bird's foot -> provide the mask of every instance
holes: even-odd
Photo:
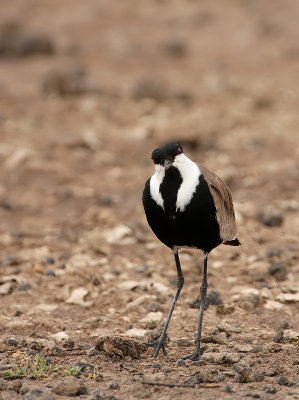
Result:
[[[201,356],[200,352],[195,351],[193,354],[184,356],[180,358],[182,358],[184,360],[188,359],[192,361],[200,361],[201,357]]]
[[[153,356],[155,359],[158,355],[161,348],[165,357],[166,355],[167,357],[167,352],[165,346],[165,338],[161,338],[160,336],[160,338],[153,342],[147,343],[143,343],[148,347],[152,347],[154,348],[154,352]]]

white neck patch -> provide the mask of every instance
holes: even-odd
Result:
[[[199,182],[199,177],[201,173],[199,166],[182,153],[182,154],[176,156],[172,166],[178,168],[182,178],[182,183],[178,191],[176,205],[176,211],[180,210],[182,213],[190,202],[192,198],[197,186]]]
[[[160,190],[160,186],[164,178],[165,174],[165,167],[161,165],[157,164],[155,164],[155,172],[153,176],[151,177],[150,182],[150,193],[152,198],[158,205],[164,209],[164,201],[161,195]]]

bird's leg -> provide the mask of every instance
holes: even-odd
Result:
[[[204,258],[204,262],[203,279],[202,284],[200,289],[201,293],[201,305],[199,319],[198,325],[198,329],[196,341],[196,346],[195,351],[193,354],[182,357],[184,359],[189,359],[193,361],[199,361],[201,357],[200,348],[201,337],[202,327],[203,317],[205,306],[206,297],[208,285],[207,278],[207,269],[208,253],[205,253]]]
[[[165,343],[166,333],[172,314],[176,304],[178,298],[184,283],[184,279],[181,268],[178,252],[178,250],[175,250],[173,251],[176,264],[177,272],[178,276],[177,285],[177,289],[171,305],[167,319],[162,332],[160,336],[156,341],[149,343],[145,343],[148,347],[152,347],[154,348],[154,352],[153,356],[155,359],[158,355],[161,348],[164,354],[166,357],[167,353],[165,346]]]

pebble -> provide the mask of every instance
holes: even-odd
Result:
[[[140,339],[143,339],[145,335],[148,331],[146,329],[136,328],[132,327],[134,328],[128,329],[128,330],[124,332],[124,336],[129,337]]]
[[[276,300],[282,303],[292,303],[299,302],[299,291],[296,293],[283,293],[279,294],[276,298]]]
[[[30,283],[28,282],[23,282],[21,283],[20,283],[18,287],[18,291],[27,291],[31,289],[32,287]]]
[[[276,332],[276,333],[273,338],[273,342],[277,343],[282,341],[284,337],[284,333],[283,329],[279,328],[278,328]]]
[[[5,344],[6,344],[10,346],[15,346],[15,347],[19,345],[19,343],[17,339],[13,337],[8,337],[4,339],[3,342]]]
[[[236,378],[237,382],[242,383],[247,383],[252,381],[252,375],[251,377],[252,369],[248,366],[246,366],[241,364],[237,364],[233,366],[233,368],[238,374],[238,376]]]
[[[269,267],[268,271],[270,275],[274,277],[277,281],[284,281],[286,278],[287,280],[287,273],[288,275],[287,269],[284,263],[282,262],[276,262],[272,264]]]
[[[109,384],[108,389],[111,390],[119,390],[120,388],[120,386],[118,382],[113,382]]]
[[[55,340],[60,341],[68,340],[69,339],[69,335],[64,331],[61,331],[51,335]]]
[[[210,353],[205,352],[202,356],[201,360],[205,361],[210,362],[217,364],[234,364],[239,362],[241,358],[241,356],[237,353],[222,352],[218,353],[208,352]]]
[[[80,305],[84,307],[89,307],[93,304],[92,301],[86,301],[84,300],[85,296],[89,293],[89,291],[83,287],[79,287],[79,288],[74,289],[71,293],[70,297],[66,300],[66,303],[71,304],[75,304]]]
[[[273,394],[277,393],[278,389],[274,386],[272,385],[268,385],[270,386],[264,386],[264,391],[267,393]]]
[[[12,293],[12,292],[16,285],[16,283],[12,281],[8,282],[6,282],[0,285],[0,295],[4,295]]]
[[[283,222],[283,217],[282,213],[278,210],[271,207],[267,208],[265,208],[259,213],[257,217],[258,221],[269,227],[274,227],[281,226]]]
[[[210,305],[219,305],[223,303],[223,302],[218,292],[214,291],[212,291],[207,294],[206,299],[205,308],[206,308]]]
[[[87,387],[80,382],[77,381],[76,378],[68,377],[63,381],[55,384],[52,390],[55,394],[63,396],[77,396],[87,394]]]
[[[289,380],[288,377],[284,376],[280,376],[276,382],[277,384],[287,386],[289,384]]]
[[[140,320],[140,324],[141,323],[143,327],[151,328],[151,329],[156,327],[158,323],[159,323],[162,321],[163,317],[163,313],[160,311],[156,312],[152,312],[148,313],[145,317]]]
[[[253,348],[254,347],[248,344],[237,344],[239,343],[235,344],[234,346],[237,351],[244,352],[252,352]]]
[[[178,338],[180,339],[176,340],[176,344],[181,347],[189,347],[193,345],[194,343],[195,342],[187,338]]]
[[[186,363],[184,359],[181,358],[177,360],[176,365],[176,366],[181,367],[182,366],[186,366]]]
[[[4,25],[0,37],[0,57],[11,58],[15,58],[26,57],[37,54],[44,54],[48,55],[54,53],[54,46],[52,42],[49,37],[44,34],[40,33],[34,33],[27,30],[15,23],[9,23]]]
[[[54,400],[53,396],[47,391],[44,390],[39,388],[35,388],[28,390],[23,396],[23,400]]]
[[[241,333],[242,331],[242,327],[239,325],[230,325],[226,323],[221,323],[223,324],[218,325],[218,329],[219,331],[223,331],[229,333]]]
[[[6,390],[8,388],[8,384],[7,383],[4,379],[0,379],[0,391],[2,390]]]
[[[267,300],[265,304],[264,303],[264,308],[268,309],[269,310],[277,310],[275,311],[282,309],[283,306],[284,305],[279,302],[274,300]]]

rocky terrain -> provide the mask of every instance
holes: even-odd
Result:
[[[90,400],[161,399],[299,399],[299,326],[298,313],[299,291],[299,117],[299,62],[298,23],[299,3],[294,0],[261,0],[220,2],[171,0],[136,1],[80,0],[26,0],[14,1],[2,0],[0,20],[0,399],[51,400],[78,398]],[[205,313],[203,329],[203,353],[201,362],[182,361],[180,357],[193,351],[197,322],[203,257],[199,251],[182,250],[181,261],[186,282],[168,329],[167,357],[151,358],[152,351],[141,344],[159,332],[167,314],[176,286],[176,270],[171,252],[154,237],[146,222],[141,201],[144,182],[154,172],[150,152],[159,145],[177,140],[190,158],[205,165],[224,179],[232,191],[241,247],[219,246],[209,257],[209,304]]]

